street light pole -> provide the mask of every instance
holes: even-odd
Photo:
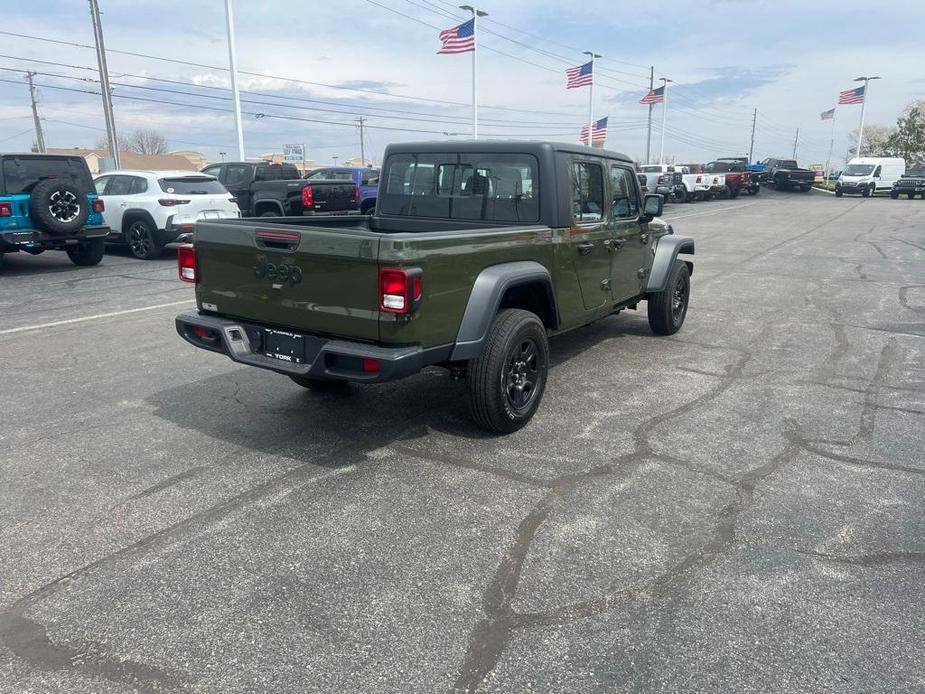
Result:
[[[594,64],[595,58],[603,57],[602,56],[591,51],[585,51],[584,54],[590,56],[591,68],[591,78],[589,94],[589,109],[588,136],[587,145],[592,148],[593,145],[593,127],[594,83]]]
[[[239,161],[245,161],[243,133],[241,118],[241,105],[237,79],[237,68],[234,29],[233,0],[225,0],[226,22],[228,48],[235,126]]]
[[[862,107],[860,117],[860,121],[856,157],[862,157],[861,150],[863,138],[863,133],[865,110],[867,99],[869,92],[869,81],[881,79],[879,76],[860,76],[853,81],[858,82],[864,81],[864,97],[861,103]]]
[[[649,102],[648,107],[647,141],[646,139],[646,162],[647,164],[651,163],[650,153],[651,153],[652,116],[654,105]],[[654,66],[650,66],[650,71],[649,92],[651,93],[654,87]]]
[[[487,12],[482,11],[473,6],[467,5],[460,5],[460,9],[466,10],[472,12],[473,24],[473,35],[474,47],[472,53],[472,121],[473,139],[478,139],[478,118],[477,95],[478,91],[477,87],[478,81],[477,64],[478,42],[477,28],[478,18],[487,16]]]
[[[659,160],[660,165],[664,163],[665,126],[666,127],[668,100],[668,84],[672,82],[673,80],[663,77],[658,79],[663,82],[664,91],[663,96],[663,109],[661,129],[660,153]]]

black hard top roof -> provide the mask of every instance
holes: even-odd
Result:
[[[477,140],[455,141],[444,141],[408,142],[390,144],[387,149],[390,154],[421,152],[456,152],[467,153],[471,152],[488,153],[524,153],[536,155],[554,151],[597,156],[633,163],[632,159],[625,154],[610,150],[594,148],[573,144],[539,141],[501,140]]]

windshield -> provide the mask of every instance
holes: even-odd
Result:
[[[59,178],[76,185],[79,189],[88,193],[95,191],[88,167],[82,159],[73,157],[8,156],[3,158],[3,190],[8,195],[30,193],[37,183],[48,178]]]
[[[858,164],[850,164],[842,171],[842,175],[851,176],[866,176],[871,174],[874,169],[874,165]]]
[[[724,162],[709,162],[704,168],[704,172],[709,173],[723,173],[735,171],[738,167],[732,163]]]
[[[225,194],[227,191],[217,179],[211,177],[201,176],[190,176],[186,177],[179,177],[163,178],[158,181],[161,190],[167,193],[185,195]]]
[[[532,155],[488,153],[428,153],[424,154],[398,154],[391,156],[384,167],[378,202],[379,214],[452,219],[506,222],[536,222],[539,218],[539,202],[537,188],[537,160]]]

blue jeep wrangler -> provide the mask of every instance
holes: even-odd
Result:
[[[91,174],[85,160],[78,156],[38,154],[0,154],[0,262],[3,254],[21,251],[35,255],[48,250],[64,250],[74,264],[81,266],[97,265],[103,257],[105,238],[111,230],[102,222],[103,202],[96,194]]]

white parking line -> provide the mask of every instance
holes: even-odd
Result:
[[[51,322],[47,323],[0,330],[0,335],[4,335],[35,330],[40,330],[65,325],[100,319],[113,317],[140,312],[193,303],[193,299],[186,300],[130,309],[82,317]]]
[[[676,219],[679,219],[704,216],[728,210],[734,210],[743,209],[758,204],[758,201],[749,203],[718,208],[714,208],[707,211],[663,218],[667,221],[670,222]]]

